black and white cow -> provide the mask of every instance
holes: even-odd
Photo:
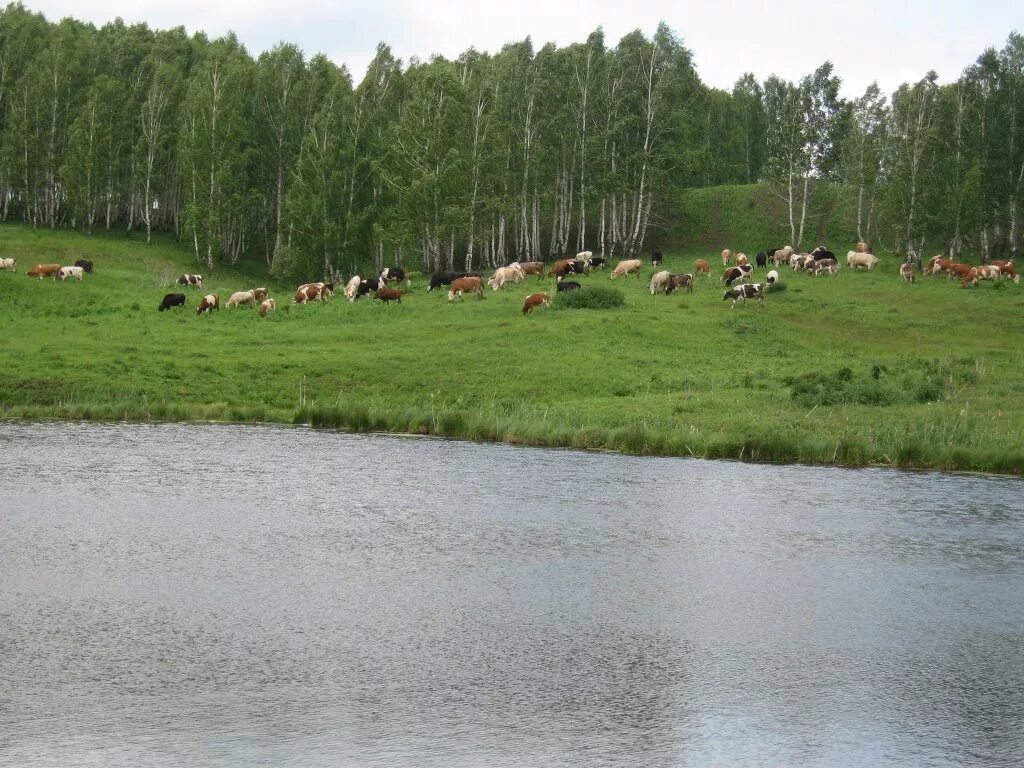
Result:
[[[188,286],[202,288],[203,282],[203,276],[198,274],[183,274],[176,281],[178,285]]]
[[[662,263],[663,259],[662,253],[659,251],[653,251],[651,259],[652,267],[658,267]]]
[[[387,286],[387,280],[382,277],[376,278],[369,278],[361,280],[356,288],[355,297],[357,298],[369,294],[375,294],[377,290]]]
[[[674,274],[670,275],[669,282],[666,291],[667,295],[673,293],[680,288],[685,288],[687,292],[693,293],[693,275],[688,273],[683,274]]]
[[[753,268],[750,264],[742,265],[736,267],[728,268],[723,275],[722,280],[726,286],[730,286],[736,281],[749,278],[752,274]]]
[[[185,306],[186,302],[186,298],[185,294],[177,293],[170,293],[165,295],[161,303],[158,308],[158,311],[164,311],[172,308],[176,306]]]
[[[380,273],[379,277],[383,278],[390,283],[400,283],[406,280],[406,272],[400,267],[385,267]]]
[[[590,260],[590,264],[591,270],[602,269],[606,264],[606,259],[602,257],[595,257]]]
[[[728,290],[724,293],[723,300],[732,300],[732,304],[730,308],[734,308],[737,301],[745,301],[749,299],[757,299],[759,304],[763,306],[764,294],[762,284],[742,284]]]
[[[837,261],[835,254],[827,249],[824,245],[820,245],[811,252],[815,262],[825,259],[832,259],[833,261]]]

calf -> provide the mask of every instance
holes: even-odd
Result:
[[[610,279],[614,279],[617,277],[621,277],[635,272],[638,280],[641,275],[642,261],[638,259],[621,260],[616,266],[611,274]]]
[[[707,260],[703,259],[697,259],[694,263],[694,269],[696,274],[702,274],[708,277],[709,273],[709,264]]]
[[[729,263],[732,255],[731,250],[727,248],[722,250],[721,254],[722,262],[723,266],[727,266]]]
[[[220,300],[219,299],[219,294],[211,294],[203,297],[197,309],[197,315],[200,315],[204,313],[209,313],[216,309],[219,313]]]
[[[375,298],[385,303],[388,303],[395,300],[400,306],[403,293],[399,290],[381,286],[375,294]]]
[[[663,259],[661,251],[653,251],[651,259],[652,267],[657,267],[661,264]]]
[[[559,281],[556,286],[556,293],[565,292],[579,289],[582,287],[580,283],[573,281]]]
[[[900,265],[900,275],[903,283],[909,283],[911,284],[915,282],[916,278],[913,264],[909,262],[906,262]]]
[[[45,277],[55,277],[62,267],[58,264],[36,264],[26,272],[26,276],[31,277],[37,277],[41,280]]]
[[[670,274],[669,283],[665,293],[670,294],[683,287],[689,293],[693,293],[693,275],[688,273],[683,274]]]
[[[659,271],[653,275],[650,284],[650,293],[653,295],[660,291],[667,291],[671,276],[669,271],[665,270],[666,271]]]
[[[476,275],[471,277],[461,277],[454,280],[451,284],[451,288],[448,294],[448,299],[451,303],[457,297],[461,299],[465,292],[476,293],[479,301],[483,298],[482,279]]]
[[[526,297],[522,309],[522,314],[525,316],[531,312],[534,308],[542,305],[546,308],[550,308],[550,298],[549,293],[545,292],[531,294]]]
[[[76,278],[81,283],[83,280],[84,269],[82,267],[72,266],[63,266],[54,277],[55,280],[59,279],[63,281],[70,277]]]
[[[162,301],[158,307],[158,311],[164,311],[172,308],[176,306],[185,306],[186,302],[186,298],[185,294],[177,293],[169,293],[164,296]]]
[[[765,252],[758,252],[756,256],[756,263],[759,268],[764,268],[767,263],[767,256]]]
[[[0,271],[11,271],[16,273],[16,258],[4,258],[0,260]]]
[[[763,287],[761,284],[743,284],[726,291],[723,297],[723,301],[732,299],[732,304],[730,308],[734,308],[737,301],[747,302],[746,300],[756,298],[762,307],[764,298]]]
[[[93,274],[93,261],[84,259],[80,259],[75,261],[74,266],[79,267],[83,269],[85,273],[89,274]]]
[[[265,317],[267,313],[276,310],[276,301],[272,298],[266,298],[261,303],[257,311],[260,317]]]
[[[203,276],[199,274],[183,274],[176,281],[178,285],[202,288],[203,282]]]

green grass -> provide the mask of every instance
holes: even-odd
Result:
[[[209,274],[203,291],[189,290],[190,308],[158,313],[157,304],[180,272],[198,271],[186,250],[166,239],[149,246],[136,241],[0,226],[0,255],[19,258],[19,274],[0,272],[0,315],[5,333],[0,355],[0,417],[36,419],[271,421],[359,431],[392,431],[634,453],[852,465],[879,464],[1021,474],[1024,467],[1024,294],[1017,285],[963,289],[943,278],[923,278],[915,286],[902,286],[891,256],[874,272],[841,271],[834,279],[781,272],[786,291],[767,294],[763,310],[754,304],[730,310],[716,277],[697,279],[693,294],[649,295],[650,266],[639,279],[608,280],[608,270],[573,277],[589,288],[613,288],[625,297],[618,309],[537,310],[523,318],[520,304],[527,293],[554,289],[553,279],[513,286],[476,300],[449,303],[443,293],[427,293],[421,278],[398,306],[337,300],[327,305],[292,306],[292,287],[258,277],[260,265]],[[222,294],[267,284],[280,309],[263,320],[247,308],[195,316],[199,294],[217,290]],[[69,264],[79,257],[95,260],[97,272],[82,284],[32,280],[23,275],[30,263],[53,260]],[[664,269],[684,273],[705,250],[666,253]]]

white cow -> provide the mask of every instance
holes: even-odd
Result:
[[[494,291],[498,291],[505,283],[510,282],[518,283],[525,280],[525,274],[520,266],[516,263],[510,266],[498,268],[488,282]]]
[[[619,262],[614,269],[610,277],[612,279],[630,274],[634,272],[637,274],[637,278],[639,279],[642,266],[642,261],[638,259],[627,259]]]
[[[655,273],[652,277],[650,284],[650,292],[652,296],[659,292],[667,292],[671,276],[669,271],[666,270]]]
[[[256,300],[254,292],[253,290],[248,291],[236,292],[231,295],[227,303],[227,307],[238,306],[242,304],[252,306]]]
[[[16,258],[4,258],[0,260],[0,270],[16,272]]]
[[[361,282],[360,276],[356,275],[349,280],[344,289],[344,294],[350,303],[355,301],[357,297],[357,291]]]
[[[863,253],[856,251],[848,251],[847,258],[848,267],[853,268],[864,267],[870,270],[879,264],[879,258],[872,254],[868,253]]]
[[[54,278],[63,281],[70,277],[76,278],[81,283],[83,280],[84,269],[82,267],[72,266],[62,266]]]

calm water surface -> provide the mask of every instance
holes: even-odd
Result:
[[[0,424],[0,766],[1020,766],[1024,761],[1024,483],[1015,479],[639,458],[265,427],[161,425]]]

